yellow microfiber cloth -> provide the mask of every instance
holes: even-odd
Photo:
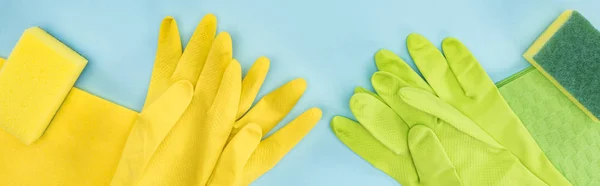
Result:
[[[115,170],[130,129],[137,117],[137,113],[76,88],[72,88],[51,122],[43,136],[33,144],[27,145],[5,131],[0,129],[0,173],[0,185],[109,185]],[[0,65],[0,70],[5,70]]]
[[[541,36],[537,39],[524,55],[524,57],[558,88],[564,94],[587,115],[593,120],[598,123],[600,115],[600,80],[600,76],[597,72],[600,67],[600,32],[587,20],[577,11],[567,10],[559,16]]]
[[[25,31],[0,73],[0,104],[0,127],[27,145],[34,143],[44,132],[77,79],[79,75],[87,63],[85,59],[38,27],[33,27]]]
[[[58,111],[45,133],[36,143],[29,145],[23,143],[4,131],[0,129],[0,185],[57,185],[66,186],[97,185],[109,185],[117,165],[130,130],[137,117],[138,113],[102,99],[76,88],[73,88]]]

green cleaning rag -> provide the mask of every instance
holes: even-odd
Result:
[[[513,110],[520,118],[540,147],[554,165],[573,185],[584,186],[595,186],[600,185],[600,125],[591,119],[573,103],[557,88],[537,70],[531,67],[522,72],[514,75],[502,82],[498,83],[499,90]]]

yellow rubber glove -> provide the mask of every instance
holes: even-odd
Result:
[[[185,80],[181,80],[174,84],[167,90],[163,94],[161,97],[152,103],[141,112],[129,135],[118,166],[116,175],[127,177],[115,177],[112,181],[113,184],[131,185],[130,180],[138,180],[142,172],[145,168],[151,157],[170,130],[179,119],[187,108],[192,99],[193,88],[191,84]]]
[[[283,103],[274,98],[281,96],[282,98],[289,93],[285,88],[293,89],[295,81],[293,81],[264,97],[248,114],[236,122],[234,132],[231,133],[233,137],[228,143],[220,158],[211,178],[210,185],[228,185],[232,186],[243,185],[248,185],[256,179],[276,165],[314,126],[320,119],[322,115],[321,109],[316,108],[311,108],[296,118],[281,129],[266,139],[261,141],[261,134],[265,134],[271,130],[291,109],[295,102]],[[288,105],[288,108],[273,109],[277,104],[282,105]]]
[[[132,184],[139,185],[236,185],[235,183],[249,183],[274,166],[317,122],[320,117],[320,109],[311,109],[272,136],[261,142],[260,138],[270,130],[291,110],[306,88],[306,83],[302,80],[295,80],[274,91],[260,100],[252,110],[248,111],[260,88],[270,65],[267,58],[260,58],[250,70],[242,83],[241,68],[238,62],[232,58],[231,37],[226,33],[220,33],[215,39],[216,27],[216,18],[212,15],[207,15],[199,24],[186,48],[182,53],[179,33],[174,19],[170,17],[165,18],[161,26],[157,56],[147,99],[147,103],[152,101],[164,88],[177,81],[186,80],[195,85],[192,101],[184,114],[159,146],[144,170],[136,169],[133,174],[142,175],[138,181],[136,177],[131,178],[127,172],[131,170],[125,166],[120,166],[112,185]],[[122,159],[135,158],[128,154],[124,154]],[[147,151],[145,157],[152,153]],[[234,175],[231,170],[236,170]]]
[[[292,81],[263,97],[254,107],[250,108],[268,72],[269,62],[267,58],[261,57],[255,62],[242,82],[242,95],[236,115],[236,120],[228,142],[220,157],[211,177],[207,185],[223,185],[227,186],[248,185],[253,181],[272,168],[311,130],[322,116],[321,110],[317,108],[312,108],[303,113],[271,136],[261,141],[262,135],[271,131],[291,110],[300,98],[306,88],[306,82],[302,79],[297,79]]]

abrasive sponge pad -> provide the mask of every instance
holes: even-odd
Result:
[[[50,122],[56,113],[87,63],[87,60],[38,27],[26,29],[4,65],[0,70],[0,128],[14,136],[26,144],[31,144],[41,137]]]
[[[598,123],[600,115],[600,73],[597,72],[600,70],[600,32],[587,20],[577,11],[567,10],[558,17],[551,25],[534,43],[523,56],[534,66],[576,105],[587,115]]]

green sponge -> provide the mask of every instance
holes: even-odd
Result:
[[[600,115],[600,73],[597,72],[600,68],[600,32],[587,20],[577,11],[567,10],[558,17],[551,25],[534,43],[523,56],[534,66],[573,102],[578,107],[593,120],[597,122]]]

